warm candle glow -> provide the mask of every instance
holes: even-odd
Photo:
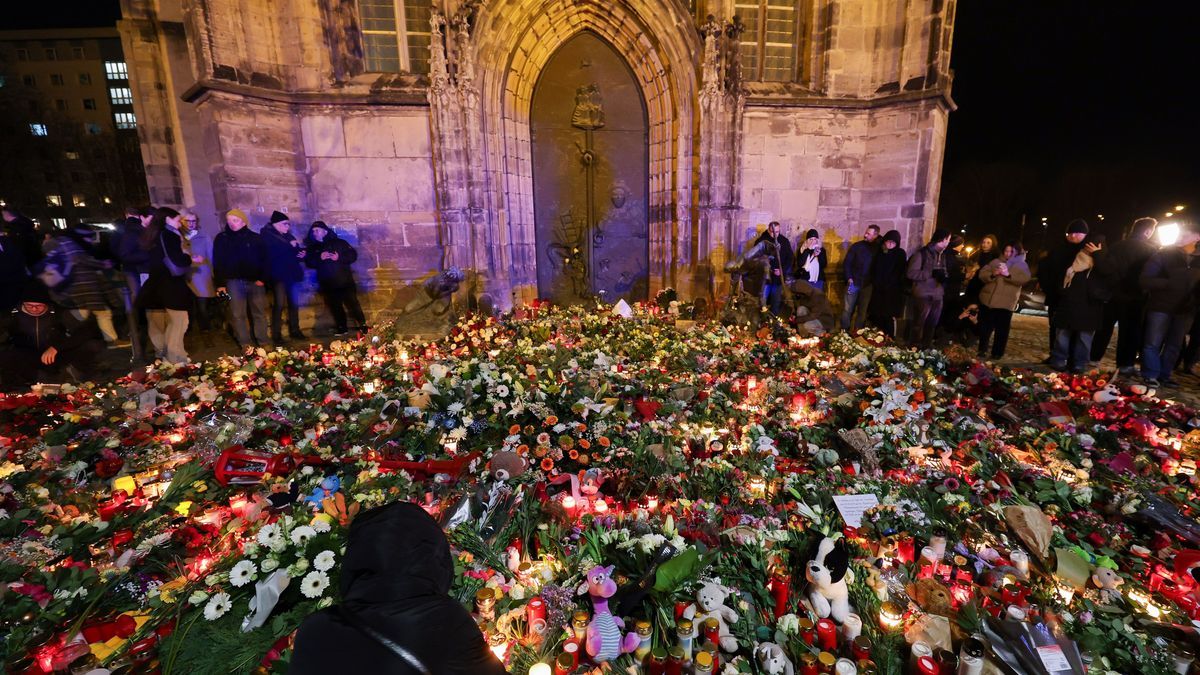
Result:
[[[551,675],[552,671],[551,668],[548,664],[539,662],[532,665],[527,673],[530,675]]]
[[[879,619],[881,628],[890,631],[899,630],[903,621],[903,609],[897,603],[890,601],[885,601],[880,608]]]

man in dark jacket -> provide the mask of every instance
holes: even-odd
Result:
[[[305,339],[299,324],[299,299],[300,283],[304,277],[304,251],[299,240],[292,234],[290,221],[287,215],[274,210],[267,226],[262,231],[261,235],[268,252],[268,281],[273,295],[271,322],[272,341],[277,347],[283,344],[281,319],[284,305],[287,309],[289,336],[295,340]]]
[[[1080,373],[1089,367],[1089,357],[1094,334],[1103,320],[1105,305],[1112,296],[1111,284],[1104,271],[1106,267],[1103,256],[1104,235],[1089,234],[1075,258],[1064,273],[1064,278],[1058,287],[1058,307],[1055,319],[1056,335],[1051,352],[1051,366],[1057,369]]]
[[[770,257],[770,273],[763,290],[766,300],[766,305],[774,315],[778,315],[782,304],[782,289],[788,280],[788,276],[791,272],[793,261],[793,251],[787,238],[780,233],[780,223],[772,220],[768,225],[767,229],[754,241],[755,245],[765,240],[769,240],[776,244],[777,254]]]
[[[415,503],[396,502],[360,514],[351,525],[345,556],[340,569],[341,604],[308,616],[298,629],[290,671],[295,675],[322,675],[357,672],[390,675],[429,673],[440,675],[500,675],[507,671],[488,648],[474,619],[462,605],[448,596],[454,572],[447,538],[434,519]]]
[[[14,205],[5,205],[0,211],[0,218],[2,218],[4,231],[21,251],[25,266],[29,271],[42,257],[42,234],[32,220],[24,216]]]
[[[27,284],[20,306],[12,312],[0,352],[0,390],[11,391],[26,387],[39,380],[60,382],[70,378],[77,380],[86,379],[97,365],[103,349],[94,320],[77,321],[71,318],[69,313],[56,308],[51,301],[48,292],[41,283],[35,281]]]
[[[366,320],[357,296],[357,289],[351,266],[357,259],[357,252],[348,242],[342,239],[323,222],[318,220],[313,222],[305,241],[306,264],[316,271],[318,286],[334,319],[336,336],[348,333],[347,314],[356,321],[361,329],[366,329]]]
[[[932,344],[936,328],[939,322],[944,299],[945,285],[949,277],[945,251],[951,239],[950,231],[940,229],[935,230],[928,244],[912,254],[907,265],[907,278],[913,282],[913,295],[915,308],[912,325],[909,330],[909,342],[926,348]]]
[[[1121,375],[1133,375],[1143,338],[1146,295],[1140,285],[1140,275],[1147,261],[1159,249],[1152,240],[1157,223],[1156,219],[1147,217],[1135,221],[1131,234],[1125,239],[1110,247],[1106,257],[1104,275],[1112,281],[1114,294],[1112,299],[1105,307],[1105,316],[1094,338],[1091,353],[1091,360],[1096,363],[1103,358],[1109,345],[1115,325],[1120,325],[1117,341],[1116,362]]]
[[[866,310],[869,306],[871,289],[869,276],[872,262],[879,248],[878,241],[880,230],[878,225],[872,224],[867,227],[863,240],[856,242],[849,247],[844,261],[843,268],[847,283],[847,287],[844,297],[844,309],[841,319],[842,330],[850,331],[865,325]]]
[[[1140,279],[1142,288],[1148,294],[1142,355],[1142,376],[1150,386],[1175,386],[1171,376],[1187,333],[1197,312],[1198,292],[1200,288],[1200,252],[1197,245],[1200,240],[1200,234],[1195,225],[1185,223],[1182,227],[1177,244],[1164,248],[1152,255],[1144,267]]]
[[[7,230],[0,230],[0,312],[7,314],[11,310],[18,306],[24,286],[29,279],[22,240],[9,234]]]
[[[255,343],[262,346],[267,344],[265,283],[268,273],[268,259],[267,248],[261,237],[249,229],[249,219],[241,209],[232,209],[226,213],[226,228],[215,237],[213,244],[213,271],[214,281],[219,295],[229,295],[231,322],[240,349],[245,349]],[[253,344],[250,330],[251,322],[253,329]]]
[[[943,306],[939,324],[945,331],[949,340],[962,343],[974,333],[975,323],[969,318],[963,318],[965,308],[963,293],[966,281],[968,260],[964,253],[965,239],[958,235],[953,235],[946,251],[947,280],[945,284]]]
[[[1088,236],[1089,228],[1084,219],[1075,219],[1068,224],[1065,240],[1051,250],[1038,266],[1038,282],[1044,293],[1049,317],[1048,321],[1049,343],[1053,347],[1057,332],[1055,316],[1060,300],[1065,273],[1073,263],[1077,254],[1084,246],[1084,239]],[[1048,358],[1044,362],[1048,364],[1053,360]]]
[[[880,252],[874,258],[870,271],[870,285],[872,289],[868,309],[868,315],[871,323],[890,337],[897,338],[897,319],[901,316],[904,306],[904,281],[906,276],[907,262],[905,251],[900,247],[901,239],[899,232],[895,230],[891,230],[883,236]]]

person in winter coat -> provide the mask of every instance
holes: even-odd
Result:
[[[7,230],[0,230],[0,313],[7,313],[18,306],[25,286],[29,279],[23,243],[20,239],[9,234]]]
[[[362,329],[366,330],[366,321],[357,296],[357,289],[351,266],[357,260],[357,252],[348,242],[342,239],[322,221],[313,221],[305,241],[306,264],[316,271],[318,287],[333,317],[336,336],[348,333],[347,313]]]
[[[30,271],[41,258],[43,251],[42,236],[34,222],[22,214],[14,205],[6,205],[0,209],[0,217],[3,221],[3,230],[20,252],[25,268]]]
[[[772,220],[768,225],[767,229],[756,239],[753,245],[757,245],[765,240],[773,242],[776,246],[777,254],[770,256],[770,273],[763,290],[766,305],[774,315],[778,315],[782,305],[782,292],[784,285],[788,282],[793,260],[793,253],[791,245],[788,239],[780,233],[780,223]]]
[[[441,527],[420,507],[410,502],[394,502],[359,514],[351,524],[346,551],[340,569],[341,603],[306,617],[298,630],[290,670],[293,675],[323,675],[356,672],[384,675],[415,675],[422,672],[443,675],[503,675],[507,670],[488,648],[474,619],[461,604],[448,595],[454,572],[448,541]]]
[[[226,228],[215,237],[213,245],[213,275],[219,296],[227,294],[230,300],[230,320],[240,349],[244,350],[256,343],[261,346],[267,344],[265,282],[268,272],[268,255],[266,246],[259,234],[250,230],[248,217],[241,209],[232,209],[226,213]],[[253,343],[251,333],[251,325],[253,332]]]
[[[1074,373],[1080,373],[1090,366],[1091,341],[1103,318],[1104,305],[1112,296],[1111,284],[1103,273],[1103,235],[1092,234],[1086,238],[1075,259],[1065,272],[1058,296],[1058,307],[1056,317],[1056,337],[1051,353],[1051,367],[1060,370],[1069,370]]]
[[[111,267],[111,262],[99,260],[91,254],[92,247],[98,239],[97,233],[87,224],[77,224],[69,230],[61,232],[46,242],[45,256],[38,265],[59,267],[65,276],[59,285],[49,289],[51,296],[58,305],[70,311],[76,319],[81,321],[93,314],[106,343],[112,345],[117,342],[118,336],[114,326],[112,308],[109,303],[110,289],[106,273]]]
[[[1150,386],[1175,386],[1171,376],[1183,345],[1183,341],[1191,326],[1200,300],[1200,233],[1193,224],[1185,224],[1182,228],[1176,245],[1165,247],[1150,257],[1140,276],[1140,285],[1148,294],[1142,355],[1142,376]]]
[[[168,207],[160,207],[142,235],[142,245],[148,256],[150,272],[138,300],[138,306],[147,312],[149,338],[158,358],[176,364],[186,364],[189,359],[183,340],[189,324],[189,311],[194,303],[194,296],[187,282],[191,266],[201,260],[199,256],[190,256],[183,248],[183,237],[180,230],[182,218],[180,213]]]
[[[949,277],[945,251],[950,242],[951,236],[948,230],[936,229],[928,244],[912,254],[907,263],[907,278],[913,282],[913,294],[915,305],[915,311],[909,333],[909,342],[923,346],[928,346],[932,344],[941,313],[945,294],[945,285]]]
[[[943,307],[939,324],[946,330],[951,340],[962,343],[975,332],[975,325],[971,320],[963,318],[964,310],[964,286],[966,282],[968,260],[963,251],[965,239],[958,235],[953,235],[945,253],[947,272],[947,279],[944,289]]]
[[[1121,375],[1132,375],[1135,371],[1143,336],[1146,305],[1146,295],[1140,285],[1140,275],[1148,260],[1159,249],[1152,240],[1157,224],[1155,218],[1139,218],[1134,224],[1130,236],[1110,247],[1105,257],[1106,275],[1113,283],[1114,297],[1106,306],[1104,319],[1094,338],[1091,353],[1091,360],[1096,363],[1103,358],[1108,348],[1115,325],[1119,324],[1116,354],[1116,362]]]
[[[904,305],[904,282],[907,266],[906,254],[900,246],[901,240],[899,231],[891,230],[884,235],[881,249],[872,262],[869,279],[872,290],[868,307],[868,317],[871,323],[892,338],[897,336],[897,320],[902,313]]]
[[[60,381],[69,377],[79,381],[87,379],[99,362],[103,349],[93,319],[77,321],[55,307],[46,288],[41,283],[31,283],[26,286],[19,307],[11,313],[0,352],[0,390],[13,391],[26,387],[37,381]]]
[[[213,326],[213,306],[216,295],[212,266],[213,240],[201,230],[197,214],[191,209],[184,209],[181,213],[181,230],[185,252],[194,259],[188,275],[188,285],[195,297],[192,315],[201,332],[207,333]],[[204,339],[208,342],[207,346],[211,346],[210,337],[206,335]]]
[[[841,318],[841,325],[844,330],[850,331],[864,324],[870,300],[871,287],[869,277],[872,262],[879,249],[880,227],[873,223],[866,228],[863,240],[856,242],[849,247],[843,265],[843,270],[848,284],[843,300],[843,312]]]
[[[1031,272],[1025,260],[1025,252],[1019,242],[1011,242],[1005,246],[1001,255],[987,263],[977,274],[982,284],[979,295],[980,315],[980,335],[977,356],[981,359],[986,358],[991,341],[991,359],[1004,358],[1013,314],[1018,307],[1022,288],[1031,278]]]
[[[824,290],[825,282],[825,269],[827,262],[827,255],[821,242],[819,232],[815,229],[809,229],[806,233],[804,242],[801,248],[797,253],[795,259],[793,277],[803,280],[820,290]]]
[[[300,242],[291,232],[291,223],[286,214],[274,210],[267,226],[262,230],[261,235],[267,247],[268,259],[267,281],[273,294],[273,303],[271,319],[271,334],[273,343],[277,346],[283,345],[281,320],[284,307],[286,303],[289,332],[291,339],[298,340],[306,338],[299,327],[299,298],[300,284],[304,277],[304,266],[305,252]]]
[[[1062,281],[1067,270],[1074,262],[1079,251],[1085,247],[1084,241],[1089,232],[1088,224],[1083,219],[1075,219],[1068,224],[1065,240],[1049,251],[1039,265],[1038,274],[1039,283],[1044,293],[1049,317],[1048,321],[1049,341],[1053,346],[1057,333],[1057,313],[1063,288]],[[1050,364],[1053,357],[1045,359],[1045,363]],[[1089,253],[1093,253],[1097,250],[1093,248]]]

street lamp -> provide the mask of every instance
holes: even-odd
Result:
[[[1185,207],[1184,205],[1177,205],[1174,208],[1175,213],[1176,212],[1182,211],[1186,208]]]

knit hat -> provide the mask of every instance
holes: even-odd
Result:
[[[1083,219],[1078,218],[1069,222],[1067,229],[1067,234],[1085,234],[1089,233],[1089,226]]]
[[[937,228],[933,233],[930,240],[930,243],[935,243],[943,241],[949,238],[951,234],[947,229]]]
[[[901,236],[898,231],[893,229],[888,231],[883,238],[884,241],[890,241],[894,242],[899,247],[901,243]]]
[[[275,209],[272,213],[270,217],[269,223],[273,225],[274,224],[285,221],[290,221],[289,217],[285,214]]]
[[[240,218],[248,227],[250,224],[250,220],[243,210],[239,209],[230,209],[226,214],[226,218],[231,215]]]
[[[310,227],[310,231],[317,228],[323,229],[329,231],[330,229],[324,221],[320,220],[314,220]]]
[[[806,233],[805,238],[806,240],[812,238],[819,238],[819,232],[815,229],[809,229]]]
[[[965,242],[964,238],[958,235],[953,235],[949,244],[949,248],[953,249],[963,245]]]

